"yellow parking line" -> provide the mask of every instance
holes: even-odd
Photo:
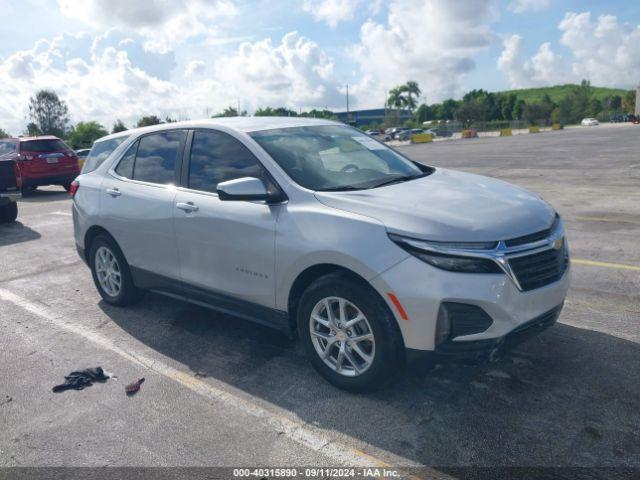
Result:
[[[640,225],[640,221],[630,220],[602,217],[576,216],[572,218],[576,220],[587,221],[603,222],[618,223],[626,223],[631,224]]]
[[[575,259],[575,258],[570,261],[574,264],[599,267],[619,269],[636,271],[640,271],[640,266],[631,265],[615,263],[604,262],[596,261],[581,259]]]

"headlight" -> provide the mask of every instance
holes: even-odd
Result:
[[[423,241],[390,234],[389,238],[406,251],[423,261],[435,267],[448,271],[466,273],[503,273],[502,269],[492,260],[473,256],[457,255],[436,251],[444,248],[453,249],[458,249],[462,251],[489,250],[495,248],[497,242],[449,243]]]

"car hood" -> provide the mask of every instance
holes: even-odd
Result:
[[[370,217],[382,222],[389,232],[427,240],[468,242],[505,240],[529,234],[548,228],[556,217],[552,207],[538,196],[514,185],[493,178],[438,168],[431,175],[415,180],[367,190],[348,192],[316,192],[316,198],[322,203],[330,207]]]

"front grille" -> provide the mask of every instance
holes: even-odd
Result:
[[[568,263],[568,259],[564,244],[563,248],[557,249],[553,248],[538,253],[509,259],[509,264],[515,275],[523,291],[527,291],[539,288],[552,283],[560,279],[566,270]]]
[[[14,160],[0,160],[0,192],[5,191],[17,190],[17,186],[16,181],[14,167]]]

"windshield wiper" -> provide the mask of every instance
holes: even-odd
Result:
[[[322,192],[329,191],[345,191],[360,190],[363,188],[350,185],[347,185],[343,186],[335,186],[323,188],[317,190]]]
[[[395,177],[385,181],[370,186],[369,188],[376,188],[397,183],[401,183],[423,177],[428,175],[428,173],[424,173],[417,175],[411,176],[407,176]]]

